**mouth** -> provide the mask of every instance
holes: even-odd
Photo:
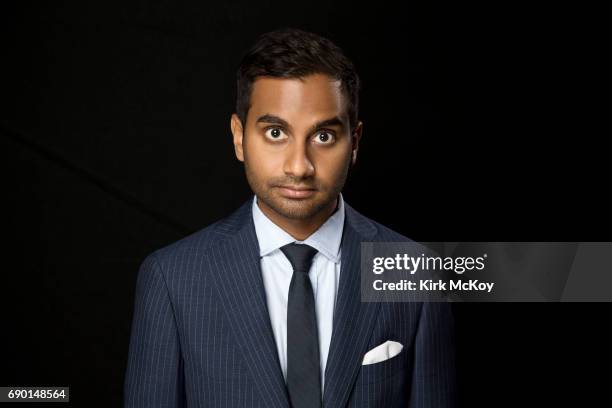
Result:
[[[294,186],[279,186],[277,187],[282,195],[287,198],[291,198],[295,199],[300,198],[306,198],[311,196],[317,191],[313,188]]]

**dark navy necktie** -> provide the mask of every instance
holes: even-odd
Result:
[[[321,408],[322,402],[318,333],[316,317],[314,296],[310,280],[308,275],[313,258],[318,250],[305,244],[291,243],[280,248],[290,262],[293,268],[293,273],[289,289],[287,315],[287,385],[292,408]]]

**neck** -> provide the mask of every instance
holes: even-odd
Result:
[[[282,216],[275,211],[260,200],[257,200],[257,204],[261,211],[273,222],[289,234],[295,239],[299,241],[303,241],[315,232],[334,212],[339,203],[339,196],[322,210],[308,219],[290,219]]]

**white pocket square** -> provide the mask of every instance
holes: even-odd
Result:
[[[389,340],[384,343],[368,351],[364,356],[362,363],[362,365],[366,365],[381,362],[389,359],[395,356],[400,353],[404,346],[398,342]]]

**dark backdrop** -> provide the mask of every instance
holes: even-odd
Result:
[[[234,157],[229,122],[234,103],[234,75],[241,54],[260,33],[282,26],[295,26],[327,35],[345,49],[357,66],[363,82],[361,117],[365,124],[358,163],[344,191],[346,201],[362,213],[414,239],[426,241],[461,240],[575,241],[608,240],[610,200],[604,194],[605,154],[588,119],[602,111],[582,92],[589,84],[591,55],[577,36],[584,20],[572,10],[491,7],[421,9],[417,7],[332,1],[299,3],[271,2],[81,2],[4,6],[3,14],[0,142],[3,162],[7,163],[2,187],[6,204],[2,269],[3,337],[8,343],[0,350],[1,385],[70,385],[72,406],[96,407],[120,406],[137,269],[146,254],[229,214],[251,195],[240,164]],[[610,314],[609,304],[455,304],[462,407],[545,404],[595,398],[603,383],[595,373],[610,366],[610,334],[604,330]]]

